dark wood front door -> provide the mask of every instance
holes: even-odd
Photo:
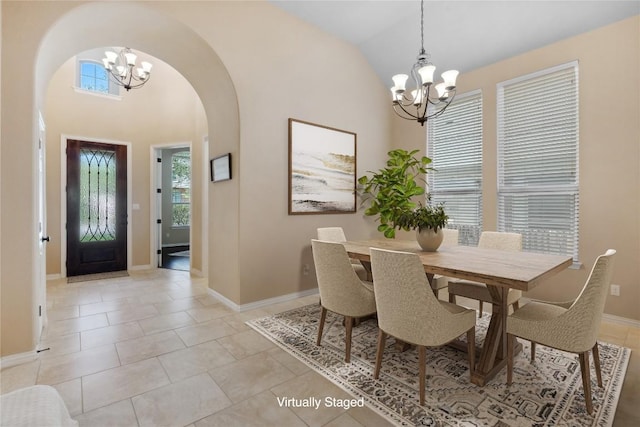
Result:
[[[67,139],[67,276],[127,270],[127,146]]]

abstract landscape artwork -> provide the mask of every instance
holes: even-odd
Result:
[[[289,214],[331,214],[356,212],[356,134],[354,133],[289,118]]]

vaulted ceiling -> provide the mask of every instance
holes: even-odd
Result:
[[[449,69],[457,69],[463,73],[498,61],[623,19],[640,13],[640,1],[449,1],[424,1],[424,47],[437,67],[436,74]],[[416,0],[375,1],[297,0],[290,1],[268,0],[273,4],[356,46],[364,55],[386,86],[391,84],[391,76],[398,73],[408,73],[420,49],[420,2]]]

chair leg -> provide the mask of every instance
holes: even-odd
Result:
[[[534,363],[535,361],[536,343],[532,341],[531,342],[531,352],[530,363]]]
[[[519,309],[519,301],[517,300],[512,304],[513,310],[514,312]]]
[[[353,322],[353,317],[345,316],[346,336],[346,340],[345,359],[346,363],[350,363],[351,342]]]
[[[470,381],[472,376],[475,371],[475,326],[474,326],[467,331],[467,336],[468,350],[467,348],[469,363]]]
[[[598,345],[597,340],[592,350],[595,368],[596,373],[597,381],[599,387],[603,387],[602,382],[602,378],[600,362]]]
[[[426,370],[426,346],[418,346],[419,360],[419,385],[420,389],[419,394],[419,401],[421,406],[424,405],[425,396]]]
[[[478,318],[481,318],[483,313],[483,301],[480,300],[479,303],[479,307]]]
[[[321,342],[322,335],[326,317],[327,312],[327,308],[322,307],[321,310],[321,317],[318,329],[317,346],[320,346]]]
[[[589,352],[587,351],[579,354],[579,358],[581,369],[583,386],[585,401],[586,408],[589,415],[592,415],[593,411],[592,399],[591,394],[590,375]]]
[[[513,361],[514,356],[513,352],[514,340],[514,335],[510,334],[507,334],[507,386],[512,384],[513,369],[514,359]]]
[[[455,294],[449,293],[449,295],[448,300],[449,298],[449,303],[451,303],[455,304],[456,302],[456,298]]]
[[[376,356],[376,360],[374,374],[374,378],[378,380],[381,366],[382,358],[386,340],[386,334],[380,329],[379,329],[377,349]]]

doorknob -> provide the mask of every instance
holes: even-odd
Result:
[[[44,237],[42,237],[41,240],[42,242],[46,242],[44,241],[48,242],[50,241],[50,237],[48,236]]]

